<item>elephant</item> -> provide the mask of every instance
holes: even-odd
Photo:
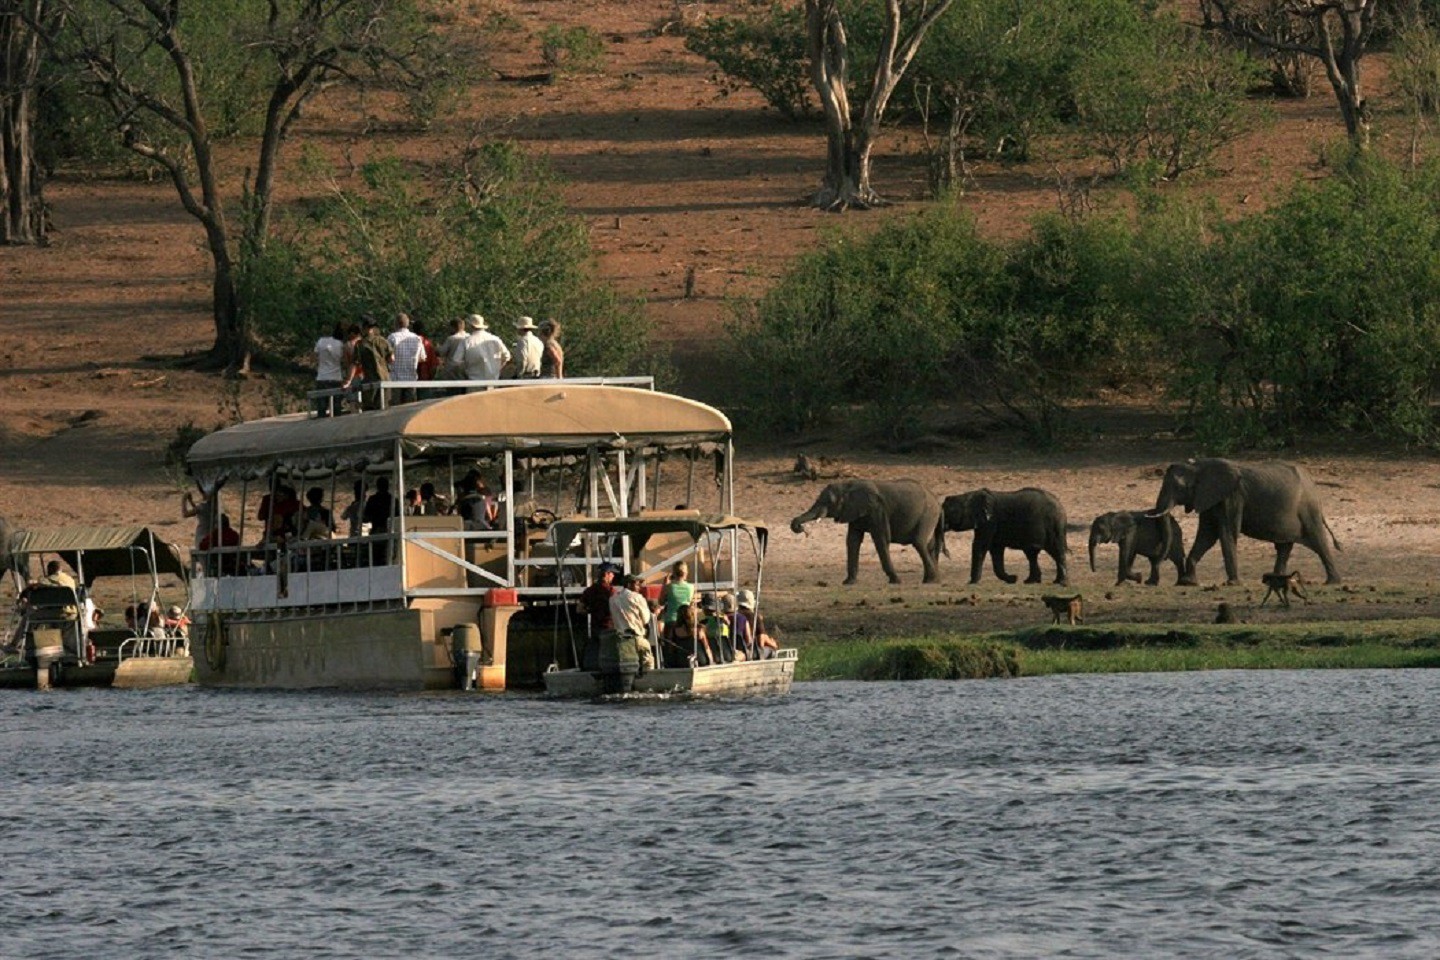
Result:
[[[1186,569],[1185,549],[1182,532],[1177,521],[1168,514],[1161,517],[1152,516],[1145,510],[1109,512],[1096,517],[1092,523],[1089,541],[1089,561],[1092,572],[1096,569],[1095,557],[1097,544],[1116,543],[1120,549],[1116,586],[1131,581],[1140,582],[1142,576],[1131,568],[1137,555],[1148,559],[1151,569],[1147,584],[1153,586],[1159,584],[1162,561],[1168,560],[1176,566],[1177,584],[1184,580]]]
[[[1338,551],[1339,545],[1323,513],[1316,485],[1302,468],[1285,461],[1241,462],[1215,458],[1172,463],[1165,473],[1153,515],[1168,514],[1177,504],[1200,515],[1198,530],[1186,560],[1185,584],[1196,584],[1195,566],[1218,539],[1221,545],[1228,585],[1239,584],[1236,548],[1238,534],[1275,544],[1276,553],[1274,573],[1285,575],[1294,544],[1301,543],[1321,557],[1328,585],[1343,582],[1330,551],[1332,544]]]
[[[790,528],[797,533],[803,532],[804,524],[822,517],[831,517],[838,523],[848,523],[846,586],[856,582],[859,549],[865,534],[870,534],[883,569],[891,583],[900,583],[889,556],[889,548],[892,543],[910,544],[918,551],[924,567],[924,581],[928,583],[938,580],[938,559],[944,548],[944,530],[939,502],[931,492],[914,480],[879,481],[852,479],[830,483],[823,489],[810,509],[792,519]]]
[[[972,546],[970,583],[979,583],[985,555],[990,554],[996,577],[1007,583],[1014,583],[1018,577],[1006,573],[1003,556],[1005,548],[1022,550],[1030,564],[1026,583],[1039,583],[1042,579],[1037,557],[1041,551],[1048,553],[1056,564],[1055,584],[1068,584],[1066,528],[1066,513],[1059,501],[1047,491],[1031,487],[1009,492],[996,492],[984,488],[944,498],[943,506],[945,529],[951,531],[975,530]]]

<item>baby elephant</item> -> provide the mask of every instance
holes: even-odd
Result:
[[[1026,557],[1029,567],[1026,583],[1039,583],[1042,579],[1038,558],[1042,551],[1050,555],[1056,565],[1055,584],[1068,585],[1065,509],[1053,495],[1039,488],[1024,488],[1016,491],[1002,492],[981,489],[948,497],[942,502],[945,529],[955,531],[973,530],[970,583],[979,583],[987,553],[997,577],[1005,583],[1014,583],[1018,577],[1005,572],[1004,550],[1019,549]]]
[[[1063,616],[1071,626],[1083,622],[1083,599],[1082,595],[1077,594],[1072,596],[1044,595],[1041,599],[1052,614],[1052,623],[1059,624]]]
[[[1089,544],[1090,569],[1096,570],[1096,544],[1115,543],[1119,546],[1119,563],[1116,585],[1129,581],[1140,582],[1142,576],[1131,569],[1136,555],[1145,557],[1150,562],[1150,574],[1146,583],[1151,586],[1159,584],[1161,563],[1167,559],[1176,566],[1177,584],[1183,580],[1185,571],[1185,549],[1183,533],[1174,517],[1168,514],[1153,516],[1142,510],[1104,513],[1092,522]]]
[[[1285,608],[1290,606],[1289,594],[1293,593],[1308,604],[1308,598],[1303,589],[1304,582],[1299,571],[1295,570],[1285,574],[1275,573],[1267,573],[1262,575],[1262,583],[1268,588],[1262,600],[1260,606],[1264,605],[1272,595],[1278,596],[1280,605]]]

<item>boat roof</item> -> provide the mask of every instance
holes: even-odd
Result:
[[[699,515],[691,515],[650,517],[644,516],[617,518],[589,518],[560,520],[552,524],[550,530],[553,537],[557,554],[564,553],[577,535],[583,532],[616,533],[634,537],[641,541],[657,533],[683,532],[698,541],[708,532],[737,529],[754,530],[763,549],[769,529],[764,523],[726,515]]]
[[[597,442],[617,448],[723,442],[732,434],[730,420],[717,409],[686,398],[631,386],[549,383],[491,389],[450,397],[392,406],[388,409],[323,418],[292,414],[238,424],[203,438],[192,446],[186,457],[192,473],[206,488],[222,479],[265,476],[278,467],[291,471],[354,469],[391,459],[398,441],[408,456],[449,451],[521,451],[534,456],[580,450]]]
[[[19,532],[12,542],[12,553],[18,556],[51,553],[59,555],[74,569],[82,570],[87,586],[100,577],[128,575],[138,571],[151,572],[151,563],[136,564],[136,550],[150,555],[153,548],[153,570],[160,574],[172,574],[183,579],[186,574],[186,566],[179,547],[163,539],[145,526],[91,527],[77,526],[53,528],[29,529]],[[83,568],[78,560],[83,553]]]

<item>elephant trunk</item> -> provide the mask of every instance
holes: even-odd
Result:
[[[822,512],[820,506],[816,505],[809,510],[793,518],[790,523],[790,527],[793,532],[798,534],[804,532],[804,525],[815,520],[821,516]]]
[[[1092,572],[1096,571],[1096,547],[1099,540],[1098,532],[1092,530],[1088,543],[1089,565]]]

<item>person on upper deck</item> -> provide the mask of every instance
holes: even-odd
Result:
[[[517,338],[513,348],[514,374],[515,379],[531,379],[540,377],[544,346],[542,342],[535,334],[536,326],[532,318],[523,315],[516,323]]]
[[[342,323],[337,323],[330,334],[317,339],[314,350],[317,360],[314,390],[340,390],[346,381],[345,359],[347,350],[346,341],[346,326]],[[324,417],[339,409],[342,398],[337,394],[315,397],[312,405],[315,416]]]
[[[545,378],[564,378],[564,351],[559,339],[562,325],[553,319],[548,319],[540,323],[538,330],[543,350],[541,360],[540,377]]]
[[[381,335],[379,322],[374,317],[367,317],[365,324],[365,333],[354,348],[355,357],[362,372],[360,403],[363,409],[379,409],[381,405],[379,382],[391,380],[391,364],[394,360],[394,350],[389,341]]]
[[[499,380],[505,364],[511,359],[510,351],[499,337],[489,331],[484,318],[477,314],[471,314],[467,321],[467,328],[470,332],[467,338],[464,353],[464,362],[467,380]]]
[[[426,358],[424,341],[410,329],[411,319],[406,313],[402,312],[397,315],[395,329],[386,337],[394,353],[391,368],[391,379],[411,383],[419,381],[419,366]],[[412,403],[417,397],[414,387],[408,387],[396,391],[394,401],[398,403]]]

